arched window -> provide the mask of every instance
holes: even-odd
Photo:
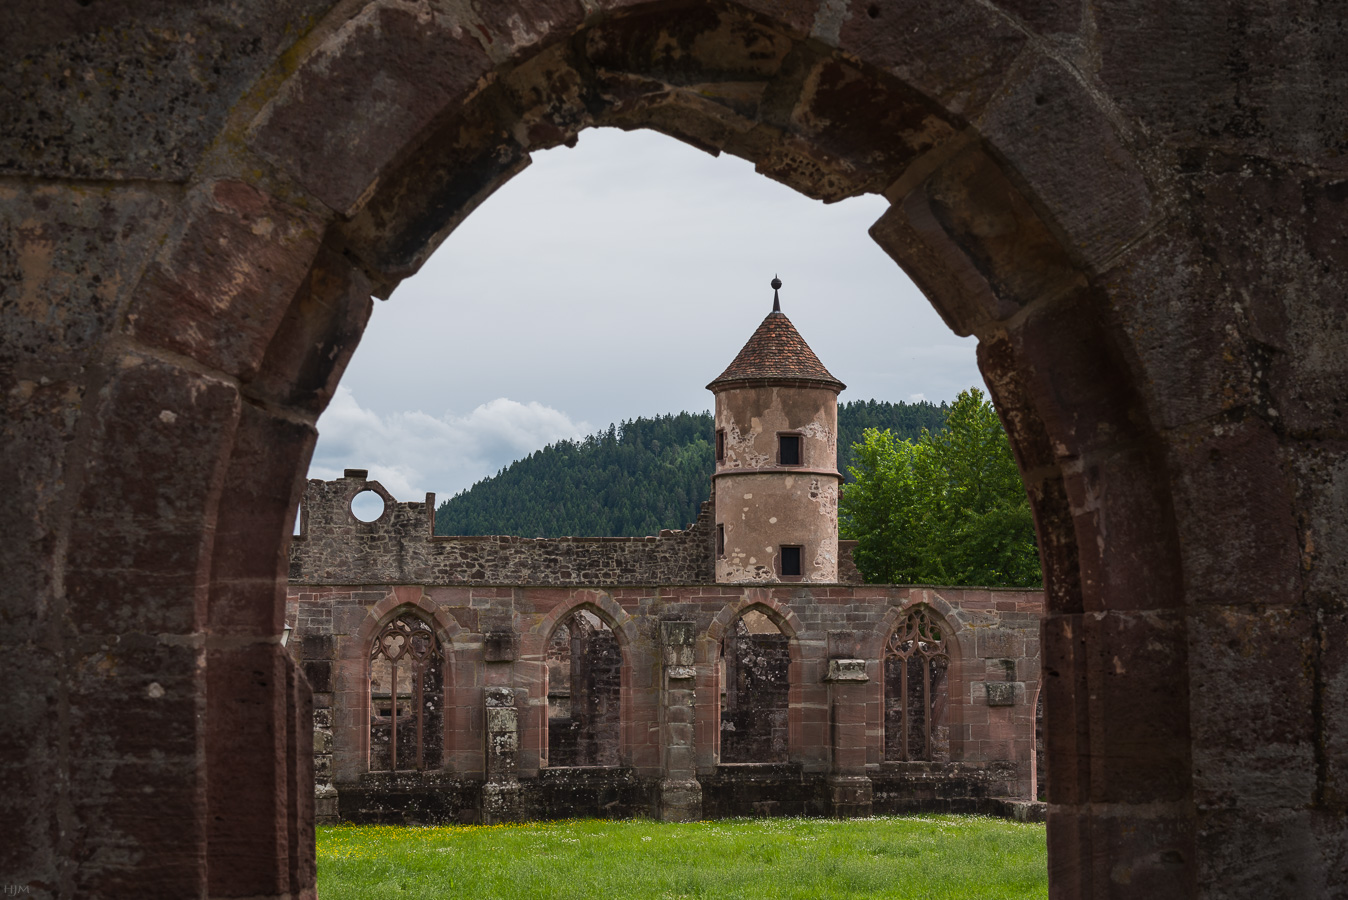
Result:
[[[438,640],[431,626],[413,613],[408,612],[394,618],[376,636],[370,654],[369,699],[370,707],[370,771],[397,771],[432,769],[441,766],[443,721],[442,656]]]
[[[948,737],[944,714],[946,695],[946,676],[949,660],[942,628],[927,608],[916,607],[904,617],[891,635],[884,649],[885,733],[885,760],[932,760],[948,754]]]
[[[557,627],[549,643],[547,653],[548,681],[548,737],[547,760],[550,767],[575,766],[615,766],[620,764],[621,692],[622,651],[612,629],[595,613],[582,609],[569,614]]]
[[[760,763],[788,761],[790,662],[789,637],[762,611],[751,609],[739,616],[722,641],[721,676],[721,726],[720,760],[724,763]]]

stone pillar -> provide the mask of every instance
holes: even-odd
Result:
[[[519,745],[519,719],[514,689],[498,686],[485,688],[486,781],[483,786],[482,813],[484,824],[495,824],[522,820],[521,789],[517,774],[517,760]]]
[[[696,777],[694,746],[695,720],[694,716],[696,676],[693,650],[695,630],[694,623],[686,621],[665,621],[660,623],[660,638],[662,653],[662,685],[660,702],[661,742],[663,775],[660,785],[659,814],[661,821],[678,822],[699,820],[702,814],[701,786]]]
[[[340,821],[338,806],[338,793],[332,782],[333,735],[332,730],[332,711],[328,708],[314,710],[313,718],[314,782],[315,819],[317,824],[335,824]]]
[[[868,678],[866,660],[859,658],[833,657],[828,660],[828,667],[825,679],[830,685],[831,772],[827,780],[830,792],[830,813],[841,818],[870,816],[872,812],[872,783],[865,770],[867,759],[867,730],[866,711]]]

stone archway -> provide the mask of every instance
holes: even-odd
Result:
[[[893,204],[871,235],[910,272],[955,331],[978,335],[980,364],[1010,435],[1035,508],[1051,608],[1044,634],[1054,896],[1227,895],[1291,881],[1303,895],[1342,889],[1344,732],[1342,560],[1348,456],[1340,411],[1348,343],[1334,303],[1344,294],[1342,122],[1293,114],[1317,98],[1331,111],[1343,82],[1330,51],[1341,22],[1259,20],[1297,59],[1255,48],[1253,88],[1221,67],[1207,48],[1246,48],[1218,15],[1157,28],[1149,15],[1063,6],[809,2],[539,3],[505,5],[347,4],[221,15],[195,51],[165,50],[219,92],[117,68],[141,91],[103,91],[94,68],[80,103],[161,113],[162,135],[111,114],[81,142],[43,129],[70,114],[50,65],[186,42],[193,22],[172,17],[115,35],[116,13],[95,9],[87,25],[60,17],[34,33],[16,95],[43,111],[6,138],[6,213],[5,277],[23,301],[6,307],[7,455],[23,489],[5,511],[22,673],[14,682],[42,701],[10,717],[27,741],[10,770],[13,871],[65,895],[291,896],[310,885],[302,688],[278,648],[285,542],[320,413],[368,317],[370,292],[384,296],[535,150],[599,124],[655,128],[700,146],[751,158],[762,172],[822,200],[879,191]],[[1267,737],[1256,754],[1232,739],[1233,723]],[[1263,689],[1236,689],[1254,665]],[[174,97],[200,115],[173,113]]]

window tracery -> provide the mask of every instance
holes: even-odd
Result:
[[[918,607],[910,611],[898,624],[886,643],[883,656],[885,672],[885,759],[890,760],[930,760],[936,758],[946,743],[943,718],[946,675],[950,661],[942,626],[928,608]]]
[[[442,656],[438,640],[431,626],[413,613],[408,612],[396,617],[381,629],[371,646],[369,667],[370,739],[370,770],[375,771],[421,770],[440,767],[443,713]]]

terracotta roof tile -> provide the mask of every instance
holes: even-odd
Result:
[[[785,314],[775,311],[767,316],[728,368],[706,387],[714,392],[751,382],[795,382],[830,388],[836,391],[845,390],[845,385],[832,376],[803,339]]]

